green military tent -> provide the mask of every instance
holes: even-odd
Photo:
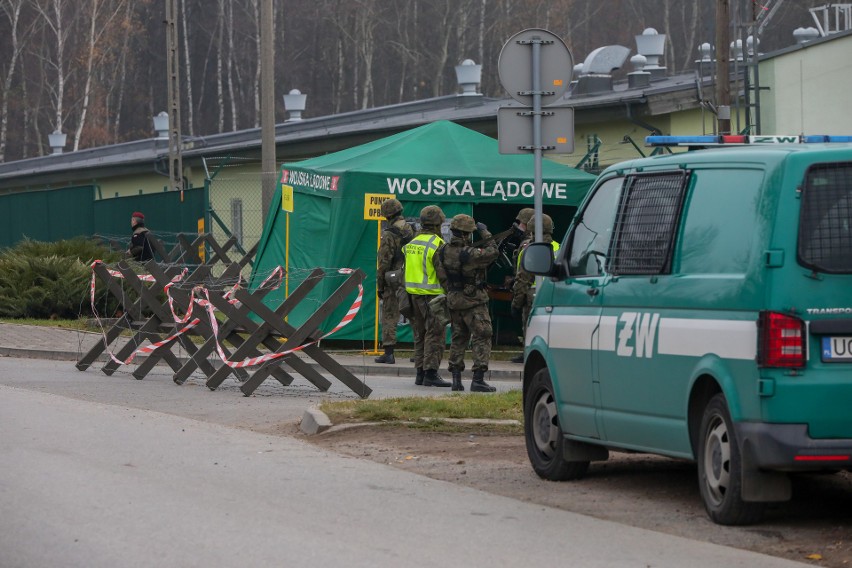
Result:
[[[288,267],[287,289],[292,291],[312,268],[326,268],[329,276],[290,316],[289,321],[297,326],[343,281],[334,268],[360,268],[367,273],[362,311],[353,322],[333,335],[335,339],[375,340],[376,332],[375,264],[380,230],[378,209],[382,199],[392,196],[402,201],[406,217],[417,218],[422,207],[437,203],[449,218],[460,213],[470,214],[496,232],[510,226],[519,208],[532,206],[534,165],[532,155],[500,155],[497,140],[448,121],[439,121],[342,151],[282,166],[279,188],[272,202],[256,257],[250,283],[254,290],[277,265]],[[594,176],[546,159],[543,164],[543,205],[562,233],[594,180]],[[352,300],[347,300],[323,325],[327,332],[341,319]],[[283,287],[267,295],[268,303],[280,302],[286,292]]]

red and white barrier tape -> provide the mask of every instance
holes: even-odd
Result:
[[[214,334],[216,350],[223,362],[234,369],[258,365],[302,350],[333,334],[350,323],[360,310],[363,297],[363,285],[358,283],[358,295],[341,321],[329,332],[309,343],[301,345],[287,351],[272,353],[235,362],[229,360],[220,343],[218,321],[215,315],[215,308],[209,298],[209,290],[202,286],[197,286],[192,289],[187,313],[182,317],[177,316],[174,309],[173,299],[170,293],[170,288],[183,279],[187,272],[185,268],[181,274],[174,277],[164,288],[175,324],[186,323],[192,315],[192,308],[196,303],[207,311]],[[167,344],[198,325],[201,319],[195,318],[175,333],[157,342],[138,348],[125,360],[121,361],[109,350],[104,332],[104,343],[111,360],[120,365],[130,364],[137,355],[151,353],[160,347]],[[99,260],[92,262],[91,299],[92,311],[101,328],[100,319],[95,306],[95,292],[96,276],[93,268],[98,264],[104,264]],[[278,280],[273,289],[280,287],[284,274],[282,266],[278,266],[260,285],[262,289],[277,275]],[[233,296],[239,286],[239,281],[222,296],[232,304],[238,302]],[[138,275],[141,280],[149,282],[157,281],[152,275]],[[120,271],[108,270],[109,275],[120,279],[124,277]],[[351,274],[355,270],[348,268],[342,268],[337,271],[342,274]],[[204,298],[196,297],[196,292],[203,294]]]
[[[222,361],[231,368],[240,368],[259,365],[303,350],[308,347],[317,343],[323,339],[328,337],[347,325],[354,319],[360,310],[363,298],[363,285],[358,283],[358,295],[340,322],[329,332],[312,341],[282,352],[271,353],[235,362],[229,360],[221,346],[218,336],[218,323],[212,310],[212,305],[207,301],[206,306],[214,332],[216,349]],[[351,274],[355,270],[347,268],[342,268],[337,271],[342,274]],[[209,300],[209,291],[203,290]]]

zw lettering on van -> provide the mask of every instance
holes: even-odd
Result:
[[[780,136],[776,135],[774,136],[749,136],[749,142],[755,144],[780,144],[799,143],[799,136]]]
[[[659,313],[649,313],[623,312],[619,318],[619,328],[617,336],[618,340],[616,354],[620,356],[631,357],[630,356],[652,358],[660,317]]]

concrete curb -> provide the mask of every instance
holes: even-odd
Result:
[[[78,361],[82,354],[77,352],[22,348],[8,347],[0,347],[0,356],[63,361]],[[384,376],[413,378],[414,370],[411,365],[359,364],[355,365],[351,364],[345,365],[355,376]],[[487,371],[486,380],[512,381],[521,381],[522,377],[521,366],[519,365],[518,371],[498,369]],[[305,359],[308,364],[321,372],[327,372],[318,364],[309,359]],[[97,359],[98,363],[109,361],[109,355],[102,354]],[[134,365],[143,362],[146,358],[142,356],[134,359]],[[463,379],[470,379],[472,372],[468,370],[463,373]],[[215,360],[210,362],[215,366],[221,365],[221,361]],[[179,357],[179,361],[186,361],[186,358]],[[162,360],[158,365],[166,365]]]
[[[399,424],[413,424],[414,422],[405,421],[395,422],[353,422],[333,425],[327,415],[316,407],[311,407],[304,413],[300,426],[301,431],[308,435],[326,434],[363,427]],[[521,426],[521,422],[513,419],[488,419],[466,418],[450,418],[420,417],[419,422],[443,422],[453,424],[480,425],[496,425]]]
[[[300,423],[300,430],[307,435],[314,435],[330,429],[332,424],[328,416],[316,407],[309,407],[304,413]]]

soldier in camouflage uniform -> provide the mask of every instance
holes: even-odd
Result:
[[[535,295],[535,275],[524,270],[521,265],[521,257],[526,246],[534,240],[535,230],[535,219],[531,218],[527,225],[528,237],[521,246],[516,265],[516,274],[513,285],[513,297],[511,307],[513,317],[522,317],[524,335]],[[543,242],[551,244],[555,256],[559,248],[559,243],[554,241],[552,237],[553,227],[552,218],[546,214],[542,214],[542,224]]]
[[[445,293],[435,273],[434,258],[439,248],[444,242],[440,235],[445,216],[439,207],[432,205],[422,208],[420,217],[421,229],[410,242],[403,247],[405,258],[405,287],[412,303],[412,316],[411,321],[414,338],[414,360],[416,371],[415,385],[449,387],[450,383],[442,379],[438,373],[445,346],[446,326],[437,319],[430,309],[429,302],[436,296]]]
[[[523,208],[518,213],[512,227],[516,231],[505,240],[512,248],[512,265],[514,272],[514,276],[517,276],[518,259],[521,248],[528,242],[529,234],[527,226],[534,215],[534,208]],[[521,354],[509,360],[514,363],[524,363],[524,356],[522,352]],[[512,313],[513,319],[518,320],[522,319],[520,313]],[[523,330],[526,321],[520,321]]]
[[[459,214],[454,217],[450,225],[452,237],[449,243],[441,247],[437,255],[436,272],[446,292],[452,327],[452,337],[449,360],[449,369],[452,374],[452,391],[464,391],[460,376],[465,367],[464,358],[466,346],[470,340],[473,359],[473,380],[471,384],[471,392],[493,392],[497,389],[484,381],[484,373],[488,370],[492,338],[492,326],[488,305],[489,298],[485,289],[487,267],[497,259],[499,252],[495,241],[488,240],[483,247],[472,247],[472,234],[477,229],[484,240],[492,236],[484,224],[475,222],[471,215]]]
[[[527,229],[527,225],[534,214],[534,208],[523,208],[518,213],[515,220],[512,225],[514,232],[508,237],[503,242],[513,246],[512,257],[513,267],[517,265],[517,257],[522,243],[528,238],[529,234]]]
[[[381,236],[381,241],[377,255],[376,285],[378,297],[382,300],[381,314],[383,355],[374,359],[376,363],[395,364],[394,350],[396,345],[397,325],[400,317],[399,306],[396,294],[397,289],[404,284],[404,255],[401,248],[414,237],[414,231],[402,216],[403,206],[397,199],[391,198],[381,203],[381,212],[388,222]]]

